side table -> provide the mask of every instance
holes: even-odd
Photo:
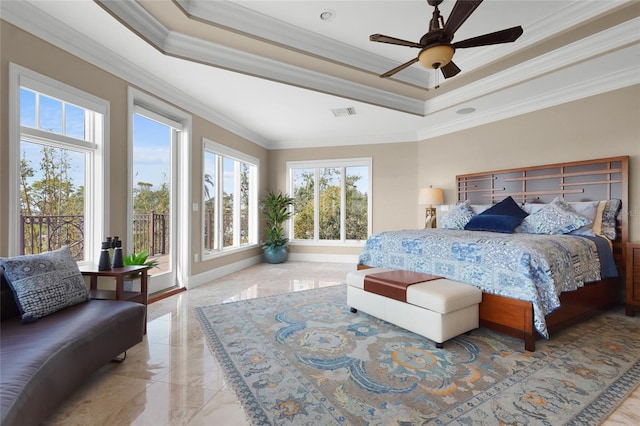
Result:
[[[626,280],[625,313],[629,316],[634,316],[635,312],[640,312],[640,242],[635,243],[627,243],[626,248]]]
[[[128,266],[106,270],[98,270],[98,264],[85,265],[80,267],[81,275],[90,277],[90,295],[92,299],[115,300],[125,300],[140,303],[145,306],[145,312],[148,302],[147,288],[148,278],[148,271],[149,267],[144,265]],[[129,276],[136,273],[140,273],[140,291],[124,291],[124,285],[125,277]],[[99,277],[111,277],[115,279],[115,290],[98,289],[97,282]],[[146,312],[145,317],[144,331],[146,335]]]

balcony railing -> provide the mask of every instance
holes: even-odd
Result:
[[[21,238],[20,245],[21,253],[28,254],[34,254],[58,249],[63,246],[69,246],[77,261],[84,260],[84,227],[85,223],[83,215],[55,215],[51,216],[23,215],[20,222],[20,232]],[[168,254],[170,233],[168,228],[170,221],[169,214],[165,213],[134,214],[133,235],[133,246],[136,253],[146,250],[151,256]]]
[[[150,256],[169,254],[170,236],[169,230],[170,216],[168,213],[157,213],[153,212],[148,214],[135,214],[133,222],[133,246],[134,252],[138,253],[144,250],[148,251]]]
[[[67,215],[45,216],[29,215],[31,216],[21,216],[20,229],[21,240],[20,245],[21,253],[26,254],[35,254],[58,249],[63,246],[69,246],[72,252],[77,260],[83,260],[84,250],[84,215]]]

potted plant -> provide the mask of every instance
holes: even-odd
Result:
[[[285,261],[288,253],[287,248],[288,239],[285,235],[284,224],[293,214],[290,208],[295,200],[279,190],[278,192],[269,191],[260,204],[260,208],[266,221],[266,239],[262,245],[266,261],[269,263],[281,263]]]
[[[123,257],[123,265],[128,266],[144,265],[150,268],[158,267],[159,263],[158,259],[147,260],[148,256],[149,256],[148,252],[145,250],[137,254],[134,252],[127,256]],[[128,275],[125,277],[124,288],[125,291],[131,291],[133,287],[133,281],[142,274],[139,272]]]

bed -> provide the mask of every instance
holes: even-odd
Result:
[[[512,202],[526,211],[527,218],[514,228],[515,232],[486,232],[482,221],[479,230],[449,229],[426,229],[376,233],[369,237],[359,257],[358,268],[382,267],[428,273],[478,286],[483,292],[483,300],[480,306],[480,325],[523,339],[526,351],[534,351],[536,339],[547,338],[562,327],[569,326],[599,310],[608,309],[621,301],[624,292],[622,275],[625,270],[624,245],[628,238],[626,209],[627,205],[628,156],[608,158],[461,175],[456,177],[458,204],[453,209],[472,206],[474,219],[491,219],[495,210]],[[558,206],[579,212],[580,219],[557,235],[547,235],[546,212],[558,210]],[[598,222],[597,236],[593,237],[591,222],[579,222],[589,208],[594,209]],[[607,226],[600,222],[604,215]]]

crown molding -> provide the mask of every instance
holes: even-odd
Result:
[[[592,1],[576,0],[567,5],[560,11],[545,17],[530,25],[523,27],[525,32],[526,36],[517,43],[508,43],[495,46],[487,46],[482,49],[474,49],[466,55],[465,66],[471,69],[479,68],[499,59],[530,47],[545,40],[551,35],[567,30],[593,19],[631,2],[631,0]]]
[[[617,26],[580,40],[564,47],[537,57],[504,71],[469,84],[462,88],[434,98],[427,103],[427,115],[471,100],[538,77],[622,48],[640,42],[640,32],[636,29],[640,28],[640,18],[635,18]],[[613,79],[613,74],[609,73],[601,77],[602,82]],[[541,103],[540,108],[547,107]]]
[[[285,149],[308,148],[343,146],[366,145],[411,142],[416,142],[420,140],[419,133],[414,131],[407,131],[403,132],[387,133],[360,135],[348,135],[340,137],[336,137],[317,139],[312,139],[281,141],[273,142],[270,149]]]
[[[219,126],[267,149],[283,149],[297,147],[335,146],[342,143],[350,145],[419,141],[538,110],[544,108],[640,83],[640,66],[637,62],[625,68],[567,85],[541,90],[538,95],[524,99],[517,97],[496,109],[440,124],[432,125],[417,132],[401,132],[393,134],[368,135],[328,140],[272,141],[229,119],[205,104],[196,101],[190,96],[115,53],[88,39],[76,30],[54,19],[29,1],[0,2],[1,18],[74,55],[109,72],[125,81],[206,119]],[[598,69],[612,68],[608,64],[621,62],[608,57],[625,52],[627,61],[639,57],[640,17],[629,21],[547,54],[501,73],[425,102],[400,96],[392,100],[395,109],[402,111],[409,109],[420,115],[431,115],[468,101],[504,92],[525,82],[544,78],[554,72],[588,61],[598,62]],[[360,100],[377,105],[389,107],[389,92],[376,91],[368,87],[317,73],[306,72],[301,75],[300,69],[292,66],[284,67],[274,61],[266,61],[261,64],[261,71],[277,82],[292,78],[300,87],[327,84],[331,90],[319,90],[326,93],[336,92],[339,97]],[[225,61],[238,60],[238,51],[226,48],[218,49],[212,52],[210,43],[190,46],[194,41],[181,34],[171,32],[161,25],[144,25],[145,33],[140,35],[148,40],[162,41],[161,51],[176,52],[187,50],[194,55],[217,55]],[[108,3],[123,3],[128,7],[139,12],[138,8],[126,1]],[[145,11],[137,15],[136,20],[146,22]],[[243,55],[240,62],[255,59]],[[384,97],[386,102],[378,102],[380,97]]]
[[[312,32],[271,17],[234,3],[223,1],[191,0],[174,0],[187,15],[276,44],[312,54],[336,62],[377,74],[381,74],[398,65],[397,61],[393,61],[386,58]],[[503,44],[498,48],[473,49],[466,57],[465,64],[466,69],[476,69],[511,54],[540,42],[556,32],[566,30],[631,2],[632,0],[593,1],[575,0],[558,12],[544,18],[526,28],[527,38],[516,44]],[[427,70],[415,67],[405,69],[402,73],[394,75],[392,79],[429,89],[433,75]]]
[[[222,115],[217,111],[206,105],[197,101],[179,89],[156,77],[144,69],[90,40],[74,29],[55,19],[27,1],[2,1],[0,5],[2,19],[13,24],[34,35],[126,81],[161,98],[202,117],[206,117],[211,122],[250,141],[268,149],[271,142],[249,129]]]
[[[161,52],[179,58],[206,64],[237,72],[297,86],[337,96],[356,100],[416,115],[425,115],[424,101],[343,79],[238,50],[167,29],[137,3],[131,0],[123,1],[106,1],[96,0],[96,2]],[[224,2],[211,2],[212,5]],[[423,76],[422,81],[427,81]]]
[[[174,0],[187,15],[231,30],[235,32],[240,32],[265,41],[326,59],[350,67],[377,74],[381,74],[397,66],[398,62],[339,41],[323,36],[236,4],[225,1]],[[404,70],[402,74],[393,77],[396,80],[419,87],[429,88],[432,77],[427,70],[415,67]]]
[[[245,53],[240,54],[237,50],[178,33],[172,33],[165,43],[165,52],[176,57],[185,57],[198,62],[210,63],[214,62],[219,67],[232,70],[242,69],[248,74],[274,81],[305,88],[310,88],[320,92],[381,106],[417,115],[425,116],[425,102],[361,84],[265,58]]]
[[[419,140],[424,140],[439,136],[509,118],[597,95],[622,88],[640,84],[640,63],[635,63],[625,68],[612,71],[605,80],[600,75],[582,80],[573,84],[550,87],[544,83],[540,82],[541,87],[547,87],[546,91],[541,90],[537,96],[531,96],[525,99],[515,96],[513,102],[505,102],[501,106],[484,112],[476,113],[469,117],[426,128],[418,132]],[[637,58],[640,54],[640,45],[636,44],[616,53],[622,56]],[[598,58],[604,63],[591,62],[586,66],[604,66],[616,57],[609,57]]]

